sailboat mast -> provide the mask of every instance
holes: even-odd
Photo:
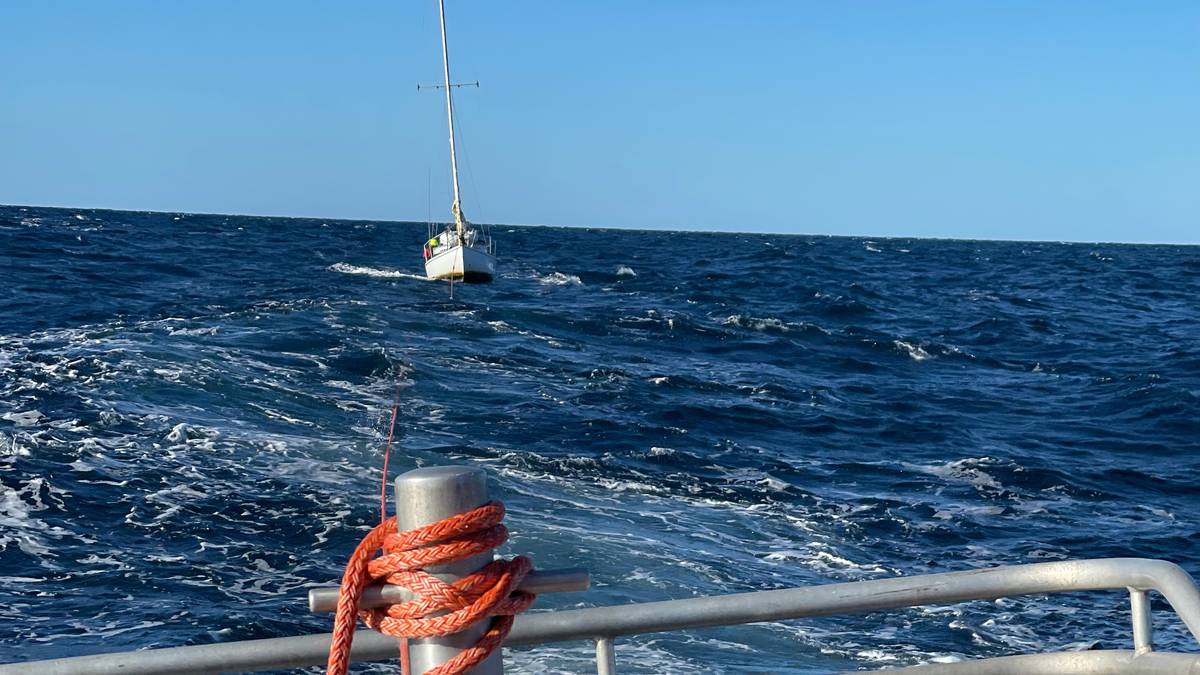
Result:
[[[457,234],[462,238],[464,227],[464,218],[462,214],[456,154],[452,94],[449,65],[444,0],[439,0],[441,30],[446,98],[446,105],[448,121],[450,150],[454,198],[452,206]]]

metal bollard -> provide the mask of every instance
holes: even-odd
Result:
[[[489,502],[486,473],[482,469],[460,466],[440,466],[413,470],[399,476],[395,481],[397,527],[399,531],[408,531],[479,507]],[[485,621],[453,636],[410,640],[409,654],[412,673],[422,673],[443,663],[477,642],[488,627]],[[489,551],[461,561],[425,569],[430,573],[446,582],[453,582],[478,570],[493,559],[493,554]],[[503,675],[502,651],[498,649],[487,660],[471,671],[472,675]]]

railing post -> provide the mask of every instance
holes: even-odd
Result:
[[[1134,649],[1136,654],[1143,654],[1151,651],[1153,637],[1150,605],[1146,590],[1129,589],[1131,608]]]
[[[440,466],[413,470],[399,476],[395,482],[397,529],[405,532],[477,508],[489,502],[486,473],[482,469],[460,466]],[[474,645],[487,628],[487,622],[482,622],[460,633],[445,637],[418,639],[411,640],[409,649],[411,669],[413,673],[423,673],[452,658],[466,648]],[[453,582],[478,570],[493,559],[493,553],[487,552],[456,562],[427,568],[426,571],[447,582]],[[500,675],[504,672],[501,651],[497,650],[488,659],[471,671],[472,675]]]
[[[610,637],[596,638],[596,647],[597,671],[598,675],[616,675],[615,649],[614,648],[613,638]]]

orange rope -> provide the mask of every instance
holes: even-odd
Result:
[[[423,571],[424,567],[449,563],[489,551],[507,540],[507,529],[501,524],[505,508],[498,501],[408,532],[396,533],[393,516],[364,536],[347,564],[341,587],[327,669],[327,675],[345,675],[358,614],[368,626],[390,636],[405,638],[439,637],[458,633],[491,616],[489,628],[477,643],[446,662],[428,671],[425,675],[457,675],[476,667],[501,645],[512,626],[514,616],[532,605],[535,595],[515,590],[533,567],[528,557],[492,561],[476,572],[449,584]],[[386,583],[404,586],[418,595],[414,600],[386,607],[358,611],[358,605],[364,588],[371,583]],[[374,557],[381,547],[384,555]]]

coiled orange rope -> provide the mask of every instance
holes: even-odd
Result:
[[[422,638],[456,634],[492,616],[489,628],[477,643],[450,660],[428,671],[425,675],[457,675],[482,663],[504,640],[512,626],[514,616],[532,605],[535,595],[515,590],[533,567],[530,559],[522,556],[509,560],[497,560],[450,585],[423,571],[424,567],[449,563],[489,551],[507,540],[508,531],[502,523],[505,507],[496,501],[472,510],[405,533],[395,533],[396,518],[389,518],[367,534],[354,551],[344,571],[327,667],[327,675],[343,675],[348,671],[350,650],[358,614],[372,628],[397,638]],[[420,596],[405,603],[359,612],[358,605],[365,586],[382,582],[403,586]],[[381,547],[384,554],[374,557]]]

